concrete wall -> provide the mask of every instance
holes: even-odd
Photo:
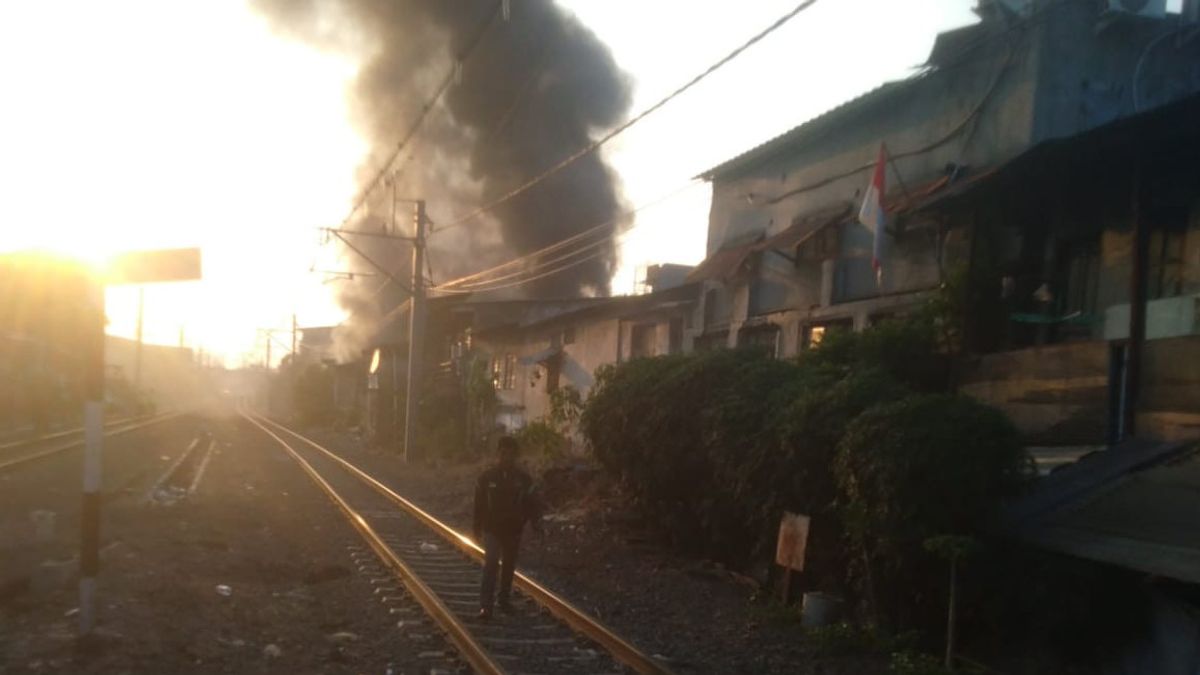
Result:
[[[1143,357],[1144,385],[1141,392],[1140,408],[1147,411],[1200,413],[1200,335],[1187,336],[1147,341]]]
[[[965,376],[961,391],[1006,413],[1030,443],[1036,445],[1092,445],[1105,443],[1107,427],[1109,343],[1094,341],[1040,347],[987,355]]]
[[[973,370],[966,375],[961,387],[962,392],[1005,412],[1031,443],[1049,445],[1102,444],[1106,441],[1110,342],[1088,341],[1025,349],[984,356]],[[1145,343],[1138,420],[1138,434],[1165,439],[1200,438],[1200,334],[1166,339],[1149,340]]]
[[[560,348],[558,387],[573,386],[585,399],[594,385],[596,371],[603,366],[629,360],[634,329],[641,325],[652,329],[652,356],[668,354],[671,350],[671,319],[678,321],[680,351],[688,351],[696,331],[693,327],[699,303],[645,310],[630,317],[620,317],[621,300],[617,299],[609,310],[564,317],[531,328],[510,330],[502,334],[478,335],[475,339],[475,350],[490,359],[502,359],[509,353],[518,358],[516,384],[513,389],[501,389],[496,392],[501,411],[497,420],[512,429],[549,416],[551,405],[547,382],[549,371],[545,364],[520,363],[520,358],[535,356],[555,346]],[[573,339],[569,343],[564,337],[573,332]]]

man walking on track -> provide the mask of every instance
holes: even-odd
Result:
[[[497,444],[498,462],[481,474],[476,484],[473,533],[486,551],[480,597],[480,618],[486,620],[492,616],[498,571],[499,581],[498,605],[501,612],[511,613],[510,596],[520,538],[526,522],[531,522],[535,531],[541,533],[540,503],[533,491],[533,479],[516,463],[519,447],[516,439],[504,435]]]

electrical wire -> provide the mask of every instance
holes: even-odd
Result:
[[[504,281],[537,272],[545,268],[575,257],[581,254],[611,243],[612,237],[607,237],[583,246],[560,256],[548,260],[540,261],[532,267],[485,280],[457,285],[451,287],[457,289],[472,289]]]
[[[816,4],[817,0],[804,0],[783,16],[699,74],[657,102],[596,140],[562,160],[557,164],[500,197],[452,221],[440,229],[445,229],[462,225],[539,184],[576,161],[594,152],[611,140],[636,124],[697,84],[711,74],[736,58],[751,47],[785,24],[801,12]]]
[[[444,282],[431,290],[440,291],[453,291],[456,287],[469,286],[479,286],[525,274],[536,273],[540,268],[574,256],[587,249],[610,241],[615,237],[610,233],[604,239],[584,245],[581,249],[552,260],[540,262],[516,273],[480,281],[476,280],[529,262],[541,256],[558,251],[593,234],[615,227],[619,222],[644,210],[651,208],[671,199],[690,189],[705,183],[696,179],[691,179],[686,183],[650,201],[628,210],[608,220],[565,239],[538,250],[485,270]]]
[[[346,227],[359,209],[363,206],[387,173],[397,158],[421,128],[428,115],[457,78],[461,64],[474,52],[489,28],[495,23],[496,17],[500,15],[503,2],[496,2],[488,17],[483,20],[464,50],[457,55],[454,65],[442,80],[429,100],[423,104],[416,119],[360,194],[343,220],[341,227]]]
[[[438,292],[442,292],[454,294],[468,294],[486,292],[501,290],[518,286],[550,276],[579,265],[604,255],[607,251],[598,251],[590,255],[535,276],[508,283],[481,289],[446,289],[436,288],[431,290]]]
[[[441,286],[450,286],[459,285],[490,274],[512,267],[518,266],[536,257],[561,249],[602,229],[610,227],[625,214],[618,217],[587,229],[577,234],[543,248],[490,268],[445,282]]]

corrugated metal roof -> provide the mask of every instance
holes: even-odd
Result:
[[[910,78],[885,83],[837,106],[799,125],[699,174],[697,178],[710,180],[716,176],[734,171],[807,139],[843,115],[875,104],[919,81],[924,75],[916,75]]]
[[[1136,439],[1109,450],[1097,452],[1042,479],[1038,489],[1009,507],[1006,514],[1010,529],[1018,538],[1050,550],[1193,583],[1200,583],[1200,539],[1195,535],[1200,513],[1200,453],[1194,443],[1155,443]]]

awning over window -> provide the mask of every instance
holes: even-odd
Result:
[[[752,254],[758,250],[759,242],[742,245],[719,250],[698,265],[687,277],[688,283],[707,280],[726,280],[732,278],[742,269],[743,265]]]
[[[853,213],[853,204],[845,203],[833,207],[821,210],[796,218],[792,225],[761,243],[760,248],[764,250],[769,249],[784,251],[790,251],[828,227],[843,224],[851,218]]]
[[[562,350],[561,346],[553,346],[530,355],[523,356],[519,358],[519,362],[524,365],[532,365],[545,363],[557,357],[561,354]]]

